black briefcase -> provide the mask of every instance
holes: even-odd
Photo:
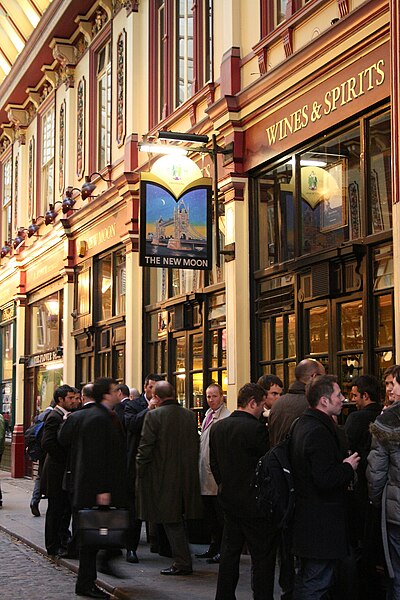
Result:
[[[106,549],[111,547],[126,548],[127,540],[127,532],[129,524],[129,515],[128,510],[106,507],[97,507],[97,508],[78,510],[78,532],[80,545],[96,547],[100,549]]]

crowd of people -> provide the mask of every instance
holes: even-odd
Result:
[[[97,571],[117,576],[114,549],[99,551],[97,547],[81,543],[79,535],[79,511],[84,508],[113,506],[128,509],[129,519],[125,557],[128,563],[139,563],[138,546],[144,521],[151,551],[173,557],[171,566],[160,571],[163,576],[188,576],[194,571],[186,524],[203,517],[209,533],[210,547],[196,557],[218,565],[215,600],[235,600],[242,552],[246,549],[251,558],[253,599],[274,600],[275,573],[277,561],[282,600],[354,600],[383,599],[400,600],[400,366],[393,366],[384,373],[386,393],[383,401],[380,382],[373,376],[363,375],[353,379],[350,397],[357,409],[342,423],[341,416],[344,398],[335,376],[327,374],[321,362],[306,358],[295,367],[295,380],[283,396],[283,382],[275,375],[263,375],[257,383],[248,383],[239,390],[236,409],[231,414],[225,404],[222,388],[214,382],[204,391],[208,407],[199,433],[195,414],[178,403],[173,386],[160,375],[150,373],[145,379],[142,393],[110,378],[99,378],[83,387],[81,392],[66,384],[55,389],[52,404],[36,418],[44,422],[41,444],[43,451],[30,507],[34,516],[40,516],[39,501],[44,496],[48,501],[45,525],[45,544],[49,556],[79,558],[76,595],[102,599],[110,596],[96,585]],[[257,503],[254,475],[258,461],[269,449],[281,443],[290,432],[290,460],[294,483],[295,507],[292,521],[284,532],[272,526]]]

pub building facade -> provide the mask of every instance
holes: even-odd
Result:
[[[49,405],[54,387],[63,382],[79,387],[101,374],[140,388],[146,372],[161,372],[175,385],[179,401],[197,413],[199,425],[205,406],[204,389],[214,380],[222,385],[231,411],[235,407],[238,388],[268,371],[278,374],[289,387],[297,361],[306,356],[317,358],[337,375],[347,396],[352,379],[360,373],[380,374],[396,360],[400,311],[398,271],[399,127],[398,43],[399,1],[317,0],[223,0],[164,0],[136,2],[132,0],[51,0],[19,55],[15,56],[0,88],[0,176],[1,214],[0,319],[2,410],[11,419],[6,463],[17,478],[33,471],[24,454],[23,432],[37,412]],[[138,151],[141,138],[154,142],[160,130],[216,136],[217,144],[228,152],[217,155],[219,214],[213,206],[213,244],[218,234],[222,253],[209,270],[139,267],[139,226],[140,174],[151,169],[157,156]],[[197,151],[190,154],[206,178],[217,174],[209,156]],[[15,24],[12,12],[6,17]]]

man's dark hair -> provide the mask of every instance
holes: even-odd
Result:
[[[158,396],[160,400],[164,400],[168,398],[175,398],[175,390],[173,386],[169,382],[162,379],[157,381],[155,386],[154,389],[154,394]]]
[[[272,385],[277,385],[282,388],[283,388],[283,384],[280,378],[277,376],[273,374],[267,374],[263,375],[258,379],[257,384],[261,385],[264,389],[265,391],[269,391]]]
[[[164,377],[162,375],[154,373],[150,373],[148,374],[147,374],[144,381],[144,385],[146,386],[151,380],[156,382],[159,381],[163,381],[164,379]]]
[[[391,373],[393,377],[397,382],[398,383],[400,383],[400,365],[395,365],[394,364],[392,373]]]
[[[94,399],[93,396],[93,383],[88,383],[82,387],[82,396],[84,396],[88,398]]]
[[[357,387],[358,391],[361,395],[367,393],[370,398],[372,402],[381,403],[381,395],[382,389],[380,381],[376,377],[369,375],[363,375],[358,377],[353,380],[352,385]]]
[[[101,377],[94,380],[93,387],[92,396],[96,403],[101,403],[105,395],[109,393],[111,385],[117,385],[117,381],[113,378]]]
[[[334,383],[337,383],[337,377],[333,375],[320,375],[322,376],[317,376],[307,385],[306,390],[306,396],[310,407],[314,408],[318,405],[320,398],[324,397],[330,398],[334,391]]]
[[[237,402],[237,406],[241,408],[245,408],[249,404],[251,400],[254,400],[256,403],[258,405],[265,400],[265,390],[262,386],[257,383],[247,383],[239,390],[238,395]]]
[[[57,387],[54,392],[53,396],[53,400],[56,406],[59,402],[60,398],[65,399],[68,393],[75,393],[73,388],[70,386],[66,384],[65,383],[64,385]]]
[[[400,369],[400,365],[392,365],[386,369],[383,374],[383,378],[384,382],[387,376],[392,375],[394,379],[395,377],[395,373]]]
[[[122,393],[125,398],[129,398],[130,392],[129,387],[125,384],[118,384],[117,386],[117,390],[122,392]]]

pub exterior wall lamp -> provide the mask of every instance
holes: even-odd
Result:
[[[94,175],[98,175],[102,180],[108,183],[112,183],[112,179],[106,179],[104,176],[97,172],[93,172],[93,173],[87,176],[85,176],[85,182],[82,186],[81,191],[80,191],[82,199],[84,200],[91,196],[93,192],[96,188],[96,185],[91,182],[91,180]]]
[[[3,258],[9,254],[11,255],[12,251],[12,246],[11,241],[5,241],[3,246],[0,251],[0,258]]]

